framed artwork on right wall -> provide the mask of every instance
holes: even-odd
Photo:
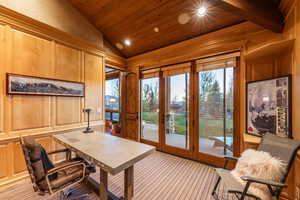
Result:
[[[270,133],[275,134],[282,137],[292,137],[291,130],[291,75],[281,76],[281,77],[263,80],[248,82],[246,89],[247,100],[246,104],[247,108],[246,110],[247,114],[246,121],[246,133],[257,136],[262,136],[266,133]]]

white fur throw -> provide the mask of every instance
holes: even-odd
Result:
[[[232,175],[240,182],[245,186],[246,182],[239,178],[242,176],[248,176],[265,180],[270,181],[279,182],[283,175],[285,170],[286,166],[283,161],[271,156],[270,154],[266,152],[249,149],[243,152],[234,170],[231,171]],[[264,200],[272,199],[271,195],[266,185],[260,184],[256,184],[252,183],[248,191]]]

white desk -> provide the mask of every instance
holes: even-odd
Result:
[[[117,174],[125,169],[124,186],[125,187],[124,196],[125,200],[131,200],[133,196],[133,184],[134,169],[133,167],[135,163],[141,160],[155,151],[154,147],[144,144],[98,132],[90,133],[86,134],[81,131],[73,131],[75,132],[70,132],[53,136],[54,140],[61,144],[67,148],[75,152],[78,156],[82,157],[99,166],[100,170],[100,199],[106,200],[108,197],[108,190],[107,185],[108,173],[113,175]]]

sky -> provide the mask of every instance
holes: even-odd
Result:
[[[108,95],[113,96],[113,93],[114,87],[119,81],[119,79],[114,79],[110,80],[107,80],[105,84],[106,84],[105,87],[106,88],[105,91],[105,95]]]

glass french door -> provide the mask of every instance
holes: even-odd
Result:
[[[199,89],[200,87],[199,96],[199,152],[216,156],[233,155],[233,105],[234,101],[233,96],[233,68],[223,68],[221,69],[217,69],[199,72]]]
[[[213,62],[204,61],[191,63],[165,67],[144,73],[140,82],[140,97],[141,101],[140,108],[141,112],[140,117],[140,133],[141,141],[156,146],[158,150],[182,156],[216,165],[222,165],[224,155],[235,155],[238,150],[235,149],[240,145],[235,140],[237,136],[235,133],[237,125],[234,120],[239,113],[234,109],[235,99],[239,99],[235,85],[238,85],[236,68],[237,62],[236,58],[229,57],[229,58],[219,60],[215,57]]]
[[[185,156],[190,153],[190,114],[189,110],[190,104],[190,73],[191,63],[186,64],[180,64],[175,66],[165,67],[164,69],[157,71],[144,72],[140,81],[140,137],[142,142],[154,145],[160,150],[171,153]]]
[[[164,124],[164,135],[165,141],[164,146],[176,147],[175,148],[188,150],[190,145],[189,144],[189,80],[189,73],[185,73],[183,74],[179,74],[165,77],[165,88],[164,92],[165,102],[165,108],[164,113],[165,117]]]
[[[141,79],[141,118],[140,116],[141,139],[143,140],[152,142],[157,143],[159,142],[159,108],[159,94],[160,90],[159,85],[159,80],[158,76],[153,78]]]
[[[215,60],[210,62],[200,61],[197,65],[195,77],[196,86],[194,91],[197,98],[195,105],[197,111],[195,115],[196,124],[195,133],[195,147],[194,155],[196,159],[216,165],[220,166],[224,162],[223,157],[235,155],[239,151],[237,138],[238,136],[238,127],[235,121],[236,116],[238,116],[238,112],[235,108],[235,99],[239,99],[236,86],[238,83],[236,77],[238,77],[237,64],[237,57],[229,58],[219,60]]]

